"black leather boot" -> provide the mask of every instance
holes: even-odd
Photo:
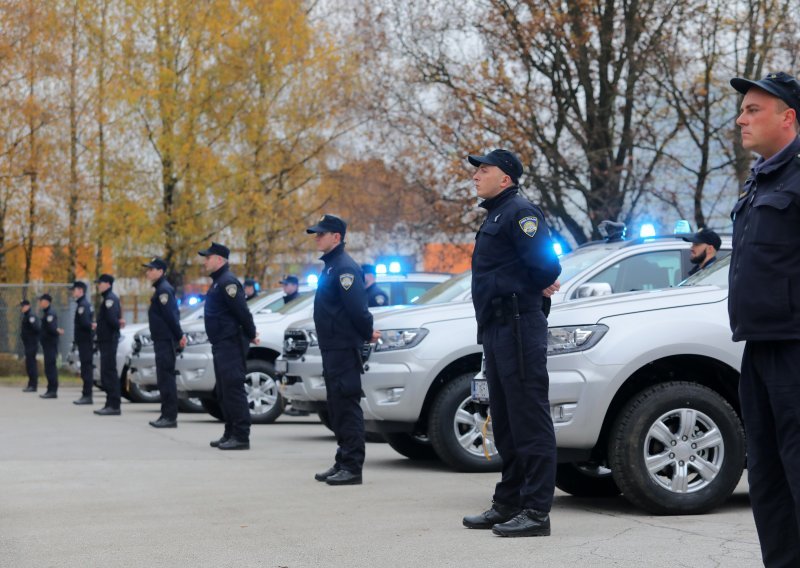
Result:
[[[496,524],[492,529],[493,533],[500,536],[511,537],[550,536],[551,532],[549,513],[532,509],[524,509],[512,519],[507,522],[500,524]]]
[[[465,516],[462,522],[465,527],[475,529],[491,529],[494,525],[508,521],[514,518],[520,511],[519,507],[497,503],[493,503],[490,509],[477,515]]]
[[[324,480],[329,485],[335,486],[344,485],[358,485],[362,484],[362,475],[359,473],[354,473],[344,469],[341,469]]]
[[[335,465],[323,472],[314,474],[315,480],[322,482],[326,481],[330,477],[337,473],[339,471],[338,467]]]

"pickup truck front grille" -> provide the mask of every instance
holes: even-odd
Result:
[[[288,329],[284,332],[283,355],[288,358],[297,358],[303,355],[306,351],[309,345],[309,339],[305,331]]]

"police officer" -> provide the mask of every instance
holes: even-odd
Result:
[[[284,294],[283,299],[284,305],[298,298],[299,294],[299,281],[297,277],[293,275],[286,275],[280,282],[283,288]]]
[[[179,311],[173,288],[165,277],[167,266],[165,261],[157,257],[145,264],[146,276],[153,286],[154,290],[148,311],[149,328],[154,347],[155,355],[157,382],[161,401],[161,414],[157,420],[148,423],[155,428],[177,428],[178,403],[175,368],[176,354],[176,346],[185,347],[186,339],[181,328]]]
[[[22,316],[20,325],[22,342],[24,347],[26,372],[28,376],[28,384],[23,390],[23,392],[36,392],[38,387],[38,369],[36,357],[40,340],[41,324],[39,319],[31,308],[30,300],[24,299],[20,304]]]
[[[121,414],[121,395],[120,380],[117,369],[116,358],[122,320],[122,313],[119,298],[112,290],[114,278],[111,274],[102,274],[97,281],[98,289],[101,295],[101,300],[97,314],[96,329],[98,347],[100,352],[100,365],[101,383],[106,393],[106,402],[103,408],[93,412],[102,416],[113,416]]]
[[[307,228],[307,233],[315,235],[317,249],[323,253],[324,267],[319,279],[314,304],[314,322],[323,361],[323,374],[326,386],[328,411],[331,427],[335,434],[338,446],[334,465],[326,471],[315,475],[315,479],[331,485],[350,485],[362,483],[362,469],[365,456],[365,436],[362,410],[360,406],[362,362],[361,349],[365,341],[378,340],[380,332],[373,332],[373,319],[367,308],[367,296],[360,267],[345,251],[346,223],[337,216],[325,214],[315,226]]]
[[[214,281],[207,293],[204,308],[204,320],[206,332],[211,343],[216,381],[215,389],[225,420],[225,428],[222,438],[211,442],[210,446],[225,450],[249,450],[249,438],[251,421],[248,402],[244,387],[246,372],[246,356],[249,342],[258,345],[259,341],[251,313],[247,307],[243,288],[229,268],[228,261],[230,251],[226,246],[212,241],[210,248],[198,252],[204,259],[204,268]]]
[[[40,341],[42,346],[44,357],[44,369],[47,380],[47,391],[39,397],[46,399],[53,399],[57,398],[58,383],[58,373],[57,362],[59,336],[64,333],[63,329],[59,328],[57,316],[51,305],[52,299],[51,295],[44,293],[39,300],[39,305],[42,310],[41,321],[41,328]]]
[[[249,302],[249,301],[257,296],[258,292],[256,286],[257,284],[255,280],[251,278],[246,278],[244,281],[244,286],[245,300]]]
[[[729,276],[729,316],[734,341],[746,341],[742,363],[739,390],[747,444],[747,463],[750,498],[765,567],[800,567],[800,397],[800,139],[797,135],[800,112],[800,83],[787,73],[773,73],[760,80],[732,79],[730,84],[744,96],[736,123],[740,127],[743,147],[759,155],[733,210],[733,248]]]
[[[363,264],[361,267],[364,277],[365,285],[368,297],[368,307],[378,307],[388,305],[389,301],[388,295],[376,285],[376,270],[374,265],[368,264]]]
[[[79,405],[89,405],[93,403],[93,310],[86,296],[87,285],[80,281],[75,281],[71,287],[73,297],[76,301],[76,310],[74,316],[74,341],[78,349],[82,382],[82,396],[72,403]]]
[[[684,241],[692,243],[690,250],[690,262],[694,265],[688,274],[690,276],[712,265],[717,259],[716,255],[721,247],[721,239],[717,233],[711,230],[703,228],[696,233],[687,237],[683,237]]]
[[[550,512],[555,488],[556,445],[548,398],[549,382],[546,366],[547,314],[550,296],[561,269],[553,248],[548,228],[541,210],[519,195],[518,183],[523,171],[519,158],[507,150],[497,149],[484,156],[469,156],[468,161],[478,169],[473,177],[478,196],[484,200],[480,205],[489,212],[478,232],[472,259],[472,293],[478,325],[478,342],[483,344],[490,399],[490,409],[496,446],[503,461],[502,476],[495,489],[492,507],[482,514],[464,517],[463,523],[467,528],[490,529],[499,536],[545,536],[550,534]]]

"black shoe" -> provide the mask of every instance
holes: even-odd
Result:
[[[91,396],[83,396],[77,400],[73,401],[73,404],[78,405],[89,405],[93,404],[93,401]]]
[[[117,408],[105,407],[94,411],[94,414],[104,416],[121,415],[121,410]]]
[[[358,485],[362,484],[362,475],[354,473],[344,469],[341,469],[324,480],[329,485],[337,486],[340,485]]]
[[[31,386],[29,385],[22,389],[22,392],[35,392],[37,391],[37,387]]]
[[[325,471],[320,473],[316,473],[314,476],[315,480],[322,482],[326,481],[330,477],[340,471],[338,467],[335,465]]]
[[[154,421],[150,421],[148,424],[155,428],[177,428],[177,421],[164,418],[165,417],[161,417]]]
[[[232,438],[220,443],[217,447],[221,450],[249,450],[250,446],[249,441],[240,441],[234,438]]]
[[[223,443],[227,442],[230,438],[223,436],[217,440],[214,440],[210,442],[210,446],[214,448],[218,447]]]
[[[551,530],[549,515],[548,513],[532,509],[524,509],[510,521],[500,524],[495,525],[492,529],[493,533],[500,536],[509,537],[550,536]]]
[[[45,399],[56,399],[57,397],[57,393],[55,392],[45,392],[44,394],[40,395],[40,398]]]
[[[494,525],[507,522],[514,518],[520,511],[518,507],[497,503],[493,503],[490,509],[477,515],[465,516],[462,522],[465,527],[473,529],[491,529]]]

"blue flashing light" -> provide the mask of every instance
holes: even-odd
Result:
[[[200,301],[200,299],[198,297],[194,296],[190,296],[187,301],[189,305],[189,306],[193,306],[199,303]]]
[[[402,272],[401,271],[401,266],[400,262],[396,261],[392,261],[389,265],[389,272],[395,274]]]
[[[640,232],[640,237],[644,238],[655,237],[656,233],[655,226],[651,223],[646,223],[641,225]]]
[[[308,286],[313,287],[311,288],[316,288],[318,284],[318,276],[315,274],[309,274],[306,279]]]
[[[386,264],[382,263],[380,263],[375,266],[376,274],[386,274],[387,272],[387,268]]]
[[[678,234],[691,233],[691,226],[688,220],[682,219],[676,222],[674,228],[674,234]]]
[[[560,257],[563,255],[563,249],[562,245],[558,242],[553,242],[553,248],[557,256]]]

